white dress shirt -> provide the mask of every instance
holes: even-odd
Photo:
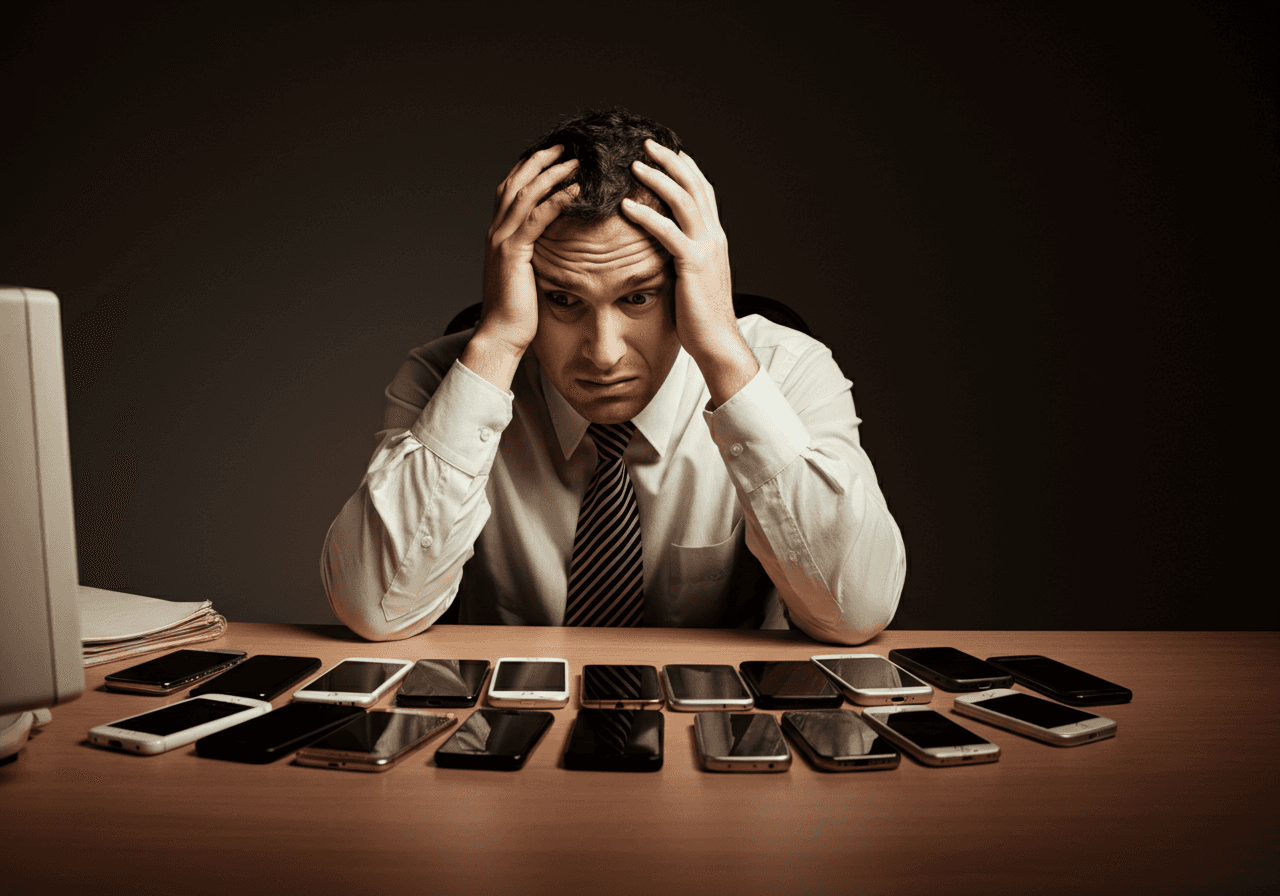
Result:
[[[786,626],[788,620],[817,640],[856,645],[880,632],[894,616],[905,576],[905,548],[860,441],[851,389],[825,345],[754,315],[738,323],[762,369],[749,384],[713,412],[701,370],[683,349],[655,397],[633,420],[637,429],[624,455],[641,516],[646,626]],[[429,627],[457,598],[462,623],[562,625],[578,511],[597,460],[587,424],[544,377],[533,352],[526,353],[508,393],[493,386],[458,362],[471,330],[414,349],[388,389],[383,431],[363,481],[328,531],[320,568],[331,605],[340,620],[362,637],[379,640],[409,637]]]

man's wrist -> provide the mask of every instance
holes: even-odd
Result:
[[[758,361],[735,326],[732,336],[719,340],[711,347],[694,350],[686,349],[698,365],[709,390],[713,407],[719,407],[735,395],[751,381],[760,369]]]
[[[464,366],[496,387],[504,391],[509,391],[517,368],[528,346],[518,346],[490,332],[481,327],[471,338],[459,359]]]

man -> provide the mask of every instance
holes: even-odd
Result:
[[[619,109],[571,118],[529,148],[499,187],[487,243],[482,319],[476,328],[414,350],[390,387],[381,440],[363,481],[329,530],[321,563],[328,598],[339,619],[366,639],[404,638],[425,630],[457,599],[463,623],[798,627],[817,640],[853,644],[872,638],[893,618],[906,570],[903,543],[860,443],[850,386],[824,345],[756,316],[735,320],[727,245],[711,186],[670,129]]]

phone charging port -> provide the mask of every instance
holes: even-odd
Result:
[[[891,698],[891,702],[895,703],[899,703],[903,702],[905,698],[901,696],[895,696]]]
[[[108,742],[109,746],[115,748],[119,749],[123,746],[121,741],[117,740],[109,740]]]

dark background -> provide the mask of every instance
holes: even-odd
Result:
[[[673,126],[718,187],[739,290],[783,299],[802,313],[854,380],[863,438],[908,546],[908,576],[895,628],[983,629],[1277,629],[1275,598],[1253,590],[1271,464],[1256,453],[1269,412],[1248,394],[1260,385],[1259,338],[1276,295],[1277,132],[1273,14],[1254,7],[1171,3],[1140,5],[733,3],[40,5],[7,11],[0,77],[0,281],[56,290],[62,302],[82,583],[178,599],[210,599],[233,620],[331,622],[317,564],[325,528],[358,484],[381,422],[382,393],[408,349],[438,336],[454,312],[477,299],[492,192],[524,144],[560,117],[588,106],[619,103]]]

